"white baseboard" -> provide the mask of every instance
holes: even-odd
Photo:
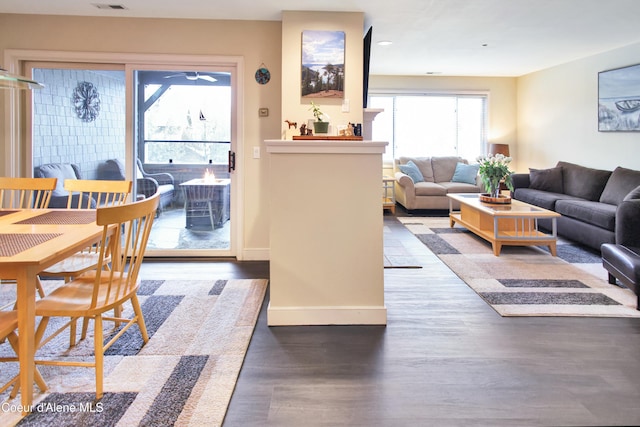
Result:
[[[270,260],[270,248],[252,248],[250,249],[242,249],[241,259],[239,256],[237,260],[244,261],[266,261]]]
[[[314,307],[273,307],[270,302],[267,312],[268,326],[275,326],[312,325],[386,325],[387,321],[387,310],[385,306],[342,306],[328,307],[324,306]]]

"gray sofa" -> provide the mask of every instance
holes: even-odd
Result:
[[[442,210],[449,209],[449,199],[446,193],[480,193],[484,191],[479,177],[477,173],[477,165],[469,165],[467,160],[457,157],[452,156],[448,157],[400,157],[395,160],[395,191],[396,201],[409,211],[420,209],[433,209]],[[412,178],[409,174],[402,171],[410,161],[419,169],[419,173]],[[469,166],[468,174],[464,174],[460,180],[458,172],[465,167],[461,165]],[[453,208],[458,210],[459,204],[454,201]]]
[[[68,179],[82,179],[79,167],[77,165],[68,163],[54,163],[41,165],[34,167],[34,178],[57,178],[57,183],[56,188],[52,193],[51,199],[49,205],[50,208],[67,208],[68,202],[69,192],[64,189],[64,181]],[[92,208],[96,208],[96,203],[93,198],[87,203],[89,196],[84,193],[81,206],[89,206]],[[80,194],[72,194],[71,207],[75,209],[78,205]]]
[[[627,246],[640,246],[640,171],[619,167],[612,171],[595,169],[561,161],[553,168],[541,170],[530,169],[530,174],[512,174],[514,188],[513,197],[518,200],[560,213],[557,224],[559,235],[588,246],[598,251],[603,243],[615,243]],[[551,228],[550,220],[540,220],[539,225],[547,229]]]

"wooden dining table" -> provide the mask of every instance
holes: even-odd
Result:
[[[96,210],[40,209],[0,209],[0,279],[16,280],[18,322],[21,406],[22,414],[32,411],[33,401],[33,388],[35,364],[35,309],[37,276],[40,272],[75,253],[100,241],[102,236],[103,227],[96,225]]]

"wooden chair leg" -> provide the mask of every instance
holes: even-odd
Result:
[[[137,321],[144,343],[147,343],[149,340],[147,331],[146,326],[137,295],[134,294],[131,299],[131,303],[133,307],[135,315],[137,316]]]
[[[70,343],[69,348],[73,347],[76,345],[77,325],[77,319],[73,319],[71,320],[70,329]]]
[[[104,348],[103,327],[101,314],[94,317],[94,324],[95,328],[94,335],[95,369],[96,387],[96,399],[102,398],[103,392],[103,378]]]

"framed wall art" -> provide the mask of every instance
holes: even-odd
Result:
[[[310,31],[304,30],[302,35],[301,94],[303,98],[344,98],[345,62],[345,31]]]
[[[640,132],[640,64],[604,71],[598,73],[598,130],[605,132],[613,131],[628,132],[632,131]]]

